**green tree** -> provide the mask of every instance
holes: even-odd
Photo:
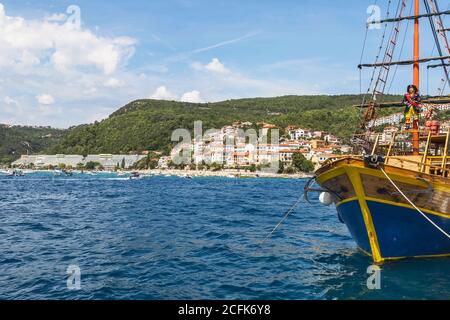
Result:
[[[285,167],[283,162],[282,161],[278,161],[278,169],[279,167],[278,173],[280,174],[284,173]]]
[[[303,168],[301,170],[302,172],[309,173],[313,172],[315,169],[315,167],[312,161],[308,160],[306,160],[303,164]]]
[[[101,166],[101,164],[97,162],[89,161],[91,162],[86,163],[85,168],[87,170],[94,170]]]
[[[140,170],[153,169],[151,170],[156,169],[157,165],[158,165],[158,161],[149,154],[148,156],[135,163],[133,166],[133,168]]]
[[[294,153],[292,160],[292,164],[294,168],[302,172],[308,173],[314,170],[314,166],[312,162],[306,159],[304,155],[300,153]]]
[[[223,165],[222,165],[218,163],[214,162],[215,163],[211,164],[210,169],[213,171],[219,171],[223,169]]]
[[[291,166],[287,167],[284,171],[284,173],[288,174],[292,174],[296,173],[296,168],[292,167],[294,166]]]

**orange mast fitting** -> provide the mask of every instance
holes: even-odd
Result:
[[[416,87],[420,90],[420,65],[419,61],[420,57],[420,29],[419,18],[416,18],[414,22],[414,46],[413,50],[414,50],[413,56],[415,61],[413,67],[413,82]],[[413,129],[412,133],[413,137],[413,155],[420,155],[420,149],[419,151],[420,146],[419,127],[418,120],[414,118],[413,123]],[[414,0],[414,7],[415,13],[414,13],[416,17],[420,15],[420,0]]]

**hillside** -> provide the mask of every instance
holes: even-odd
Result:
[[[0,125],[0,163],[8,163],[15,160],[21,156],[19,155],[30,153],[39,153],[60,142],[61,138],[65,134],[66,130],[61,130],[49,128],[39,127],[11,126]]]
[[[350,106],[360,103],[360,95],[341,95],[339,96],[290,96],[271,98],[261,98],[234,100],[215,103],[201,104],[193,104],[170,101],[148,100],[138,100],[130,103],[112,114],[109,118],[95,124],[78,126],[69,130],[60,143],[49,148],[47,152],[52,154],[59,153],[84,154],[93,153],[116,153],[139,152],[146,150],[158,150],[167,153],[173,146],[170,140],[173,130],[180,128],[192,129],[195,121],[199,120],[203,121],[203,129],[218,128],[236,121],[264,122],[270,122],[283,128],[289,125],[297,125],[313,129],[327,131],[347,139],[354,131],[358,123],[358,111]],[[388,97],[397,102],[401,97]]]

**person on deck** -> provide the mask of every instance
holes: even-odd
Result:
[[[406,130],[411,130],[411,125],[413,121],[417,121],[421,110],[420,111],[421,98],[419,94],[418,89],[415,85],[408,85],[407,92],[404,96],[403,103],[405,105],[405,109],[404,114],[405,112],[406,126]]]

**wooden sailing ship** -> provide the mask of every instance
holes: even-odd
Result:
[[[446,82],[450,83],[448,70],[450,54],[450,49],[441,17],[449,12],[439,10],[436,0],[413,1],[400,0],[397,16],[377,23],[394,24],[383,61],[379,63],[360,65],[360,67],[374,67],[378,72],[378,78],[371,87],[371,97],[363,102],[360,106],[368,111],[361,127],[368,130],[356,136],[354,141],[365,150],[357,155],[347,156],[325,163],[316,173],[315,180],[320,186],[324,196],[335,203],[340,221],[345,223],[358,246],[378,263],[389,260],[414,257],[435,257],[450,256],[450,189],[449,132],[441,130],[438,122],[427,122],[427,127],[420,126],[419,120],[414,120],[412,130],[393,130],[391,136],[382,138],[370,124],[374,122],[376,108],[402,107],[401,102],[389,103],[381,103],[389,73],[390,65],[413,65],[413,84],[420,89],[420,64],[437,60],[444,71]],[[394,51],[400,29],[400,22],[407,20],[414,21],[414,45],[413,60],[393,62]],[[440,55],[432,58],[420,58],[419,26],[422,19],[428,19],[435,35],[436,46]],[[422,101],[422,108],[430,108],[450,104],[450,97],[441,94],[437,97],[427,98]],[[408,3],[414,6],[414,16],[404,15]],[[421,13],[421,3],[425,8],[427,13]],[[309,183],[305,190],[312,190]]]

